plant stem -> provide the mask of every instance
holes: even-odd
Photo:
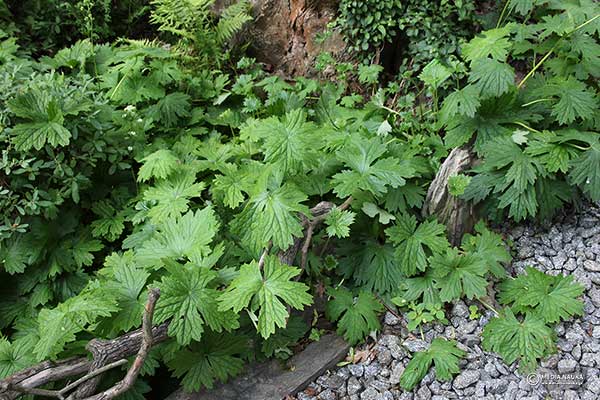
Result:
[[[521,81],[517,86],[519,90],[524,84],[536,71],[550,56],[553,53],[557,46],[560,41],[561,40],[559,40],[538,63],[534,65],[534,66],[531,70]]]
[[[542,133],[541,132],[533,128],[532,128],[525,124],[521,122],[517,121],[513,121],[513,123],[522,127],[532,132],[538,133]]]
[[[496,26],[496,29],[500,27],[501,23],[504,18],[506,12],[511,1],[512,0],[506,0],[505,4],[498,19]]]
[[[482,305],[490,310],[497,316],[499,315],[498,311],[496,310],[489,304],[480,299],[477,300],[482,304]]]
[[[537,103],[546,101],[550,101],[553,99],[549,98],[542,98],[544,99],[540,99],[534,100],[530,102],[523,104],[522,107],[526,107]]]
[[[556,49],[559,44],[560,44],[562,40],[568,37],[580,29],[584,27],[598,18],[600,18],[600,13],[581,24],[576,27],[571,31],[566,34],[560,38],[542,59],[538,63],[534,65],[533,69],[528,73],[518,85],[517,88],[520,89],[524,84],[535,72],[548,58]]]

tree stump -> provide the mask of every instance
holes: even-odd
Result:
[[[335,18],[338,6],[338,0],[251,0],[253,20],[247,26],[240,35],[239,40],[249,44],[248,53],[255,57],[257,61],[267,64],[274,70],[282,73],[287,76],[301,76],[312,75],[315,58],[324,50],[338,56],[342,54],[346,46],[341,35],[335,31],[322,43],[317,40],[317,35],[326,31],[328,23]],[[215,9],[216,14],[235,0],[216,0]]]
[[[450,194],[448,188],[448,181],[449,177],[459,174],[469,169],[473,166],[475,160],[475,156],[470,149],[462,147],[453,149],[445,160],[430,186],[428,190],[423,210],[423,216],[435,215],[441,223],[446,224],[448,235],[448,239],[452,245],[459,245],[464,234],[472,230],[476,219],[475,210],[473,204]]]

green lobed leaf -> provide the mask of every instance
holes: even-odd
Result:
[[[484,58],[473,61],[471,72],[469,76],[469,83],[473,84],[479,91],[482,98],[498,97],[505,93],[509,92],[514,86],[515,75],[514,70],[510,65],[490,58]]]
[[[160,179],[164,179],[172,173],[176,168],[178,164],[178,159],[170,150],[162,149],[154,152],[142,159],[143,164],[138,173],[138,181],[147,181],[153,178]]]
[[[25,341],[19,340],[11,342],[5,338],[0,337],[0,379],[3,379],[10,375],[31,365],[35,362],[30,349]]]
[[[269,241],[281,249],[286,249],[293,243],[294,237],[301,237],[303,230],[298,213],[309,215],[309,209],[301,203],[307,199],[306,195],[293,185],[285,184],[279,187],[268,188],[250,197],[249,201],[243,211],[237,215],[232,227],[234,231],[242,236],[242,241],[252,249],[257,252],[266,247]]]
[[[166,219],[157,229],[150,239],[146,241],[138,248],[137,253],[138,260],[148,267],[159,267],[163,265],[163,259],[170,259],[174,260],[187,259],[194,262],[201,262],[202,258],[210,254],[211,250],[209,246],[218,230],[219,224],[212,208],[209,206],[195,212],[190,211],[180,217]]]
[[[437,381],[447,381],[451,380],[453,375],[459,373],[460,369],[458,364],[459,360],[465,356],[466,352],[456,347],[456,341],[450,341],[440,338],[435,338],[432,342],[428,350],[414,353],[412,358],[407,365],[400,378],[400,386],[406,390],[412,390],[424,377],[427,373],[432,363],[434,363]]]
[[[538,317],[528,313],[522,321],[517,319],[510,308],[506,308],[499,316],[492,319],[484,328],[482,335],[482,343],[485,350],[497,352],[509,366],[518,359],[520,372],[527,373],[535,371],[539,359],[555,352],[555,332]]]
[[[376,196],[380,196],[386,193],[389,187],[396,188],[405,184],[405,178],[411,175],[413,171],[401,168],[398,160],[392,157],[380,159],[386,151],[386,146],[376,138],[368,140],[361,139],[347,145],[337,153],[337,157],[349,168],[333,176],[334,193],[343,198],[348,197],[358,190],[368,191]]]
[[[579,186],[583,192],[587,194],[593,201],[600,201],[600,143],[595,143],[577,157],[570,162],[570,166],[569,177],[573,183]]]
[[[427,264],[427,257],[426,248],[432,254],[442,253],[450,246],[445,235],[446,230],[444,225],[439,224],[435,221],[426,221],[418,225],[415,217],[411,215],[404,215],[397,218],[396,224],[393,227],[387,228],[385,232],[389,239],[396,246],[396,255],[400,261],[400,268],[403,273],[408,276],[413,276],[419,271],[425,271]]]
[[[265,339],[275,332],[276,327],[282,328],[286,326],[287,319],[289,315],[285,303],[295,309],[303,310],[304,306],[312,303],[312,297],[307,293],[308,287],[303,283],[291,280],[301,272],[298,268],[282,264],[276,256],[265,256],[265,261],[262,270],[256,260],[244,265],[240,268],[238,276],[232,281],[227,289],[219,298],[219,311],[232,310],[236,313],[247,307],[253,312],[258,312],[258,319],[257,330]]]
[[[383,311],[383,307],[371,293],[362,290],[355,298],[348,289],[341,287],[341,288],[328,290],[328,295],[333,298],[327,303],[327,312],[330,319],[334,321],[338,321],[338,334],[343,335],[346,340],[351,344],[356,344],[372,331],[378,330],[381,326],[377,314]]]
[[[583,315],[583,302],[578,299],[584,292],[583,286],[573,282],[573,277],[560,275],[554,276],[548,275],[531,267],[526,267],[526,273],[505,281],[501,284],[500,289],[499,299],[502,304],[512,304],[514,311],[527,313],[532,312],[547,323],[557,322],[565,320],[574,315]]]
[[[223,311],[218,309],[218,299],[220,292],[210,284],[217,278],[217,273],[208,269],[191,264],[183,265],[176,263],[168,263],[166,268],[170,275],[163,277],[159,286],[161,290],[161,297],[156,307],[156,322],[159,323],[171,319],[168,331],[169,335],[176,337],[178,343],[184,346],[189,344],[193,340],[199,342],[205,330],[204,326],[208,326],[214,332],[221,333],[224,329],[229,331],[239,327],[238,315],[229,310]]]
[[[156,185],[145,190],[143,194],[143,199],[153,204],[148,211],[148,216],[154,223],[159,224],[169,219],[180,217],[184,213],[188,211],[190,200],[195,197],[200,197],[202,192],[205,188],[205,184],[201,182],[196,183],[196,178],[194,173],[183,173],[168,178],[157,183]]]
[[[466,234],[463,238],[461,247],[466,252],[471,252],[482,258],[490,272],[497,278],[502,278],[506,276],[506,271],[502,264],[511,262],[511,257],[506,245],[503,240],[502,236],[489,230],[481,220],[476,224],[474,228],[477,235]]]
[[[443,121],[447,121],[452,117],[456,115],[462,115],[473,118],[480,105],[479,94],[479,90],[473,85],[468,85],[463,88],[455,91],[451,93],[444,99],[441,111],[441,118]]]
[[[327,234],[331,237],[335,236],[339,238],[344,238],[349,236],[350,230],[350,226],[354,221],[356,213],[350,211],[342,210],[336,207],[333,207],[328,214],[325,220]]]
[[[470,299],[482,297],[486,295],[487,281],[484,277],[488,271],[485,261],[481,257],[476,254],[460,254],[456,248],[447,250],[445,254],[435,254],[430,259],[431,268],[437,286],[440,290],[440,299],[444,302],[448,302],[453,300],[457,300],[465,296]]]
[[[340,249],[341,256],[340,265],[341,269],[344,270],[347,277],[352,277],[363,289],[380,293],[390,293],[398,287],[404,278],[401,270],[398,265],[394,248],[389,244],[381,244],[374,240],[362,240],[360,241],[350,242],[346,245],[342,245]]]
[[[578,118],[585,120],[589,119],[597,112],[598,104],[594,92],[589,90],[585,83],[584,83],[572,77],[565,79],[556,79],[549,85],[551,92],[559,99],[552,107],[552,114],[557,120],[562,125],[571,123]]]
[[[512,24],[508,24],[503,27],[494,29],[489,29],[472,39],[461,48],[464,56],[467,60],[472,62],[490,57],[494,60],[505,61],[511,46],[511,42],[508,37],[512,29]]]
[[[452,75],[452,71],[437,60],[433,60],[427,64],[419,75],[419,79],[432,88],[432,89],[437,90],[441,85],[445,81]]]
[[[177,352],[167,363],[176,378],[182,378],[181,383],[187,392],[197,391],[204,387],[212,389],[216,380],[224,382],[229,378],[237,375],[243,370],[244,362],[242,358],[248,351],[247,339],[243,335],[207,333],[200,343],[194,345],[190,348],[184,348]]]

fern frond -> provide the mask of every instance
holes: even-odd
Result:
[[[119,40],[118,43],[127,48],[132,49],[150,49],[164,48],[165,44],[156,39],[148,40],[150,39],[131,39],[125,38]]]
[[[236,33],[240,31],[245,23],[251,21],[252,17],[248,12],[250,5],[249,1],[243,0],[229,6],[222,12],[221,17],[217,25],[216,30],[217,40],[222,44],[228,42]]]
[[[214,4],[214,0],[153,0],[151,4],[154,8],[151,15],[150,22],[159,26],[159,31],[166,31],[180,36],[186,32],[192,32],[201,27],[202,23],[207,19],[210,14],[210,7]]]

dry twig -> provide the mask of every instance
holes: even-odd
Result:
[[[315,228],[326,219],[331,209],[336,206],[332,203],[326,202],[320,202],[315,208],[311,209],[313,216],[314,217],[305,223],[306,227],[306,232],[304,236],[304,243],[301,250],[301,269],[305,270],[308,255],[308,251],[310,246]],[[343,211],[349,207],[353,199],[351,195],[337,208]],[[315,215],[314,209],[320,205],[322,205],[319,214]]]
[[[142,368],[146,358],[153,344],[152,322],[155,306],[157,301],[160,296],[160,291],[156,288],[151,288],[143,316],[142,329],[143,336],[141,345],[135,359],[124,378],[112,387],[100,393],[86,398],[85,400],[107,400],[112,399],[122,394],[131,388],[135,382]]]
[[[95,354],[102,354],[103,364],[96,367],[85,357],[68,359],[56,361],[45,361],[11,375],[0,382],[0,400],[13,400],[25,394],[64,399],[67,393],[92,381],[98,381],[102,373],[126,363],[126,358],[140,352],[148,343],[152,344],[164,341],[167,337],[168,321],[156,327],[152,327],[151,323],[155,305],[160,295],[158,289],[151,289],[144,313],[142,328],[131,332],[112,340],[101,340],[95,339],[88,343],[88,349],[93,348],[97,350]],[[60,390],[39,389],[40,386],[82,374],[86,374]],[[71,399],[80,399],[76,392],[67,398]],[[102,397],[107,400],[112,397]],[[94,391],[97,383],[92,387]]]
[[[133,331],[111,340],[92,339],[85,348],[93,354],[93,362],[84,357],[76,357],[55,361],[45,361],[18,372],[0,381],[0,400],[13,400],[25,394],[64,399],[69,392],[76,390],[66,400],[106,400],[111,399],[129,389],[135,380],[151,346],[167,339],[170,321],[166,321],[155,327],[151,325],[155,304],[160,295],[157,289],[152,289],[144,312],[142,328]],[[326,219],[327,215],[335,205],[330,202],[320,202],[311,209],[311,219],[302,216],[302,224],[307,230],[304,238],[295,238],[293,245],[277,254],[283,264],[291,265],[298,252],[302,249],[302,269],[305,265],[306,257],[315,228]],[[136,359],[124,379],[106,391],[94,395],[102,373],[126,363],[125,359],[137,353]],[[60,390],[39,389],[43,385],[77,376],[82,376]],[[270,243],[259,258],[259,267],[264,266],[265,260],[271,248]],[[350,205],[353,197],[349,197],[338,208],[345,211]]]

